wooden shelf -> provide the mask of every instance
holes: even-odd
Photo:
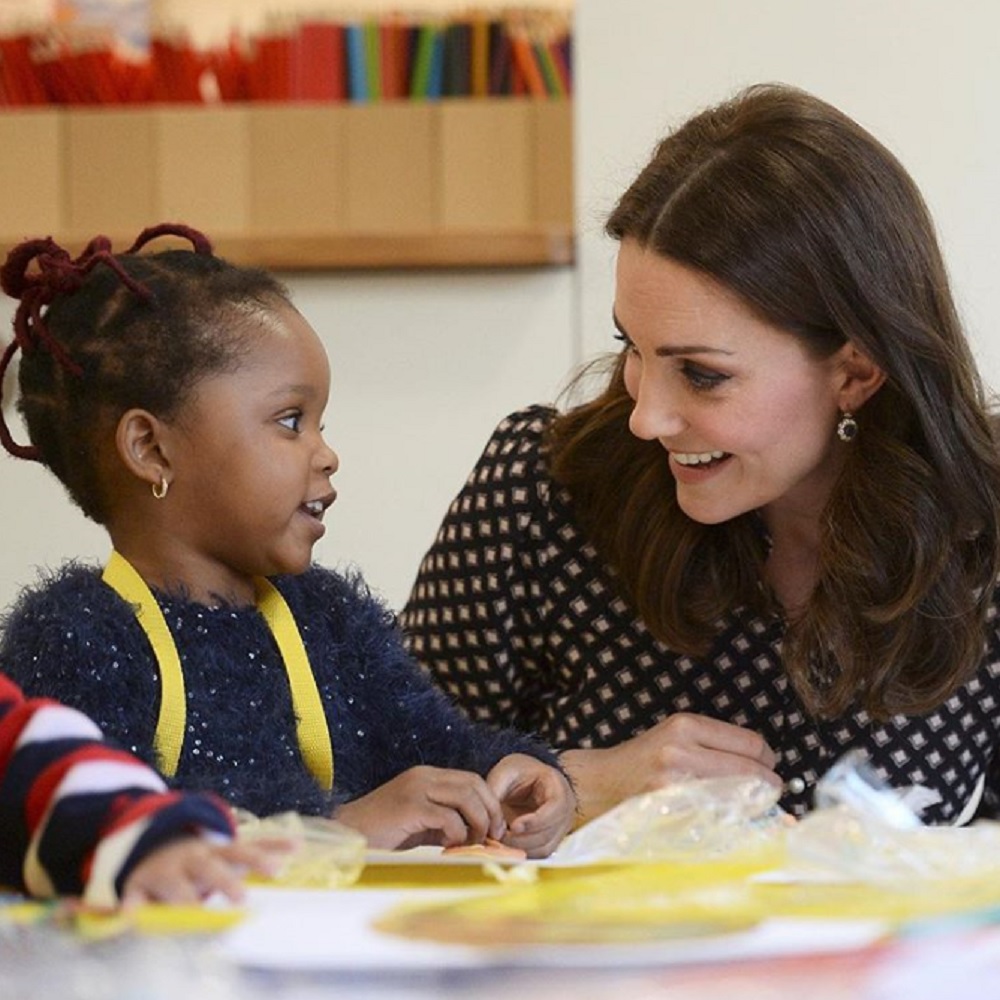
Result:
[[[186,222],[210,235],[219,254],[239,263],[283,271],[567,266],[574,260],[572,105],[568,99],[538,100],[505,98],[344,105],[93,108],[50,108],[0,113],[0,188],[19,192],[0,204],[0,243],[11,244],[29,235],[49,235],[67,244],[84,243],[97,232],[111,235],[115,248],[127,247],[144,227],[165,220]]]
[[[276,237],[218,238],[214,240],[215,252],[235,263],[262,267],[272,270],[333,270],[568,266],[574,261],[574,237],[569,228],[553,228],[519,231],[445,232],[418,234],[366,235],[352,234],[305,237]]]
[[[570,266],[574,261],[575,239],[569,227],[553,227],[519,231],[434,232],[422,234],[345,234],[308,237],[294,236],[210,236],[215,254],[236,264],[278,271],[334,271],[420,269],[469,269],[503,267],[523,268]],[[55,236],[71,255],[79,254],[85,247],[87,238]],[[188,248],[190,244],[178,238],[167,236],[154,242],[149,249]],[[108,234],[116,253],[130,246],[136,234]],[[0,239],[0,253],[3,257],[19,239]]]

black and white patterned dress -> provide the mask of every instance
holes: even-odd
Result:
[[[559,749],[615,746],[675,712],[700,713],[759,732],[779,756],[777,772],[799,792],[786,794],[781,805],[798,815],[810,809],[815,781],[849,748],[863,747],[879,773],[897,787],[920,785],[939,793],[940,801],[923,812],[930,823],[962,823],[977,815],[997,816],[1000,787],[996,750],[1000,739],[1000,641],[993,608],[983,661],[977,674],[936,709],[922,716],[896,716],[882,724],[861,711],[833,720],[819,720],[807,714],[783,670],[780,648],[785,622],[738,611],[730,616],[710,655],[701,660],[674,653],[656,640],[617,592],[614,577],[574,522],[569,495],[551,481],[541,443],[553,410],[536,406],[511,415],[499,425],[461,492],[452,504],[423,563],[401,620],[412,652],[472,718],[537,733]]]

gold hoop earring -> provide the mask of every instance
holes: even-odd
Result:
[[[857,436],[859,429],[858,423],[851,412],[844,411],[837,425],[836,431],[838,439],[846,443],[854,440]]]
[[[169,489],[169,483],[164,476],[161,475],[161,479],[159,484],[152,484],[151,489],[152,495],[158,500],[162,500],[166,496]]]

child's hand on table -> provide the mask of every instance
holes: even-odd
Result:
[[[372,848],[403,849],[425,844],[446,846],[483,842],[488,836],[500,841],[506,833],[504,814],[499,798],[479,775],[471,772],[420,765],[405,771],[368,794],[341,806],[335,814],[335,819],[365,834]]]
[[[545,857],[552,853],[573,825],[576,808],[576,797],[568,780],[558,769],[528,755],[511,754],[500,761],[487,776],[487,784],[501,801],[508,828],[507,835],[501,839],[506,845],[524,850],[530,858]]]
[[[135,866],[124,883],[121,900],[123,906],[128,907],[150,902],[181,904],[200,902],[215,893],[220,893],[235,903],[242,901],[244,894],[243,877],[250,872],[268,876],[276,874],[287,852],[292,849],[293,844],[286,840],[261,840],[248,843],[216,843],[194,836],[187,836],[169,842],[150,853]]]

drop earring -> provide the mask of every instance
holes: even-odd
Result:
[[[836,430],[837,436],[839,440],[846,443],[855,439],[859,430],[858,424],[852,413],[844,411],[837,425]]]

